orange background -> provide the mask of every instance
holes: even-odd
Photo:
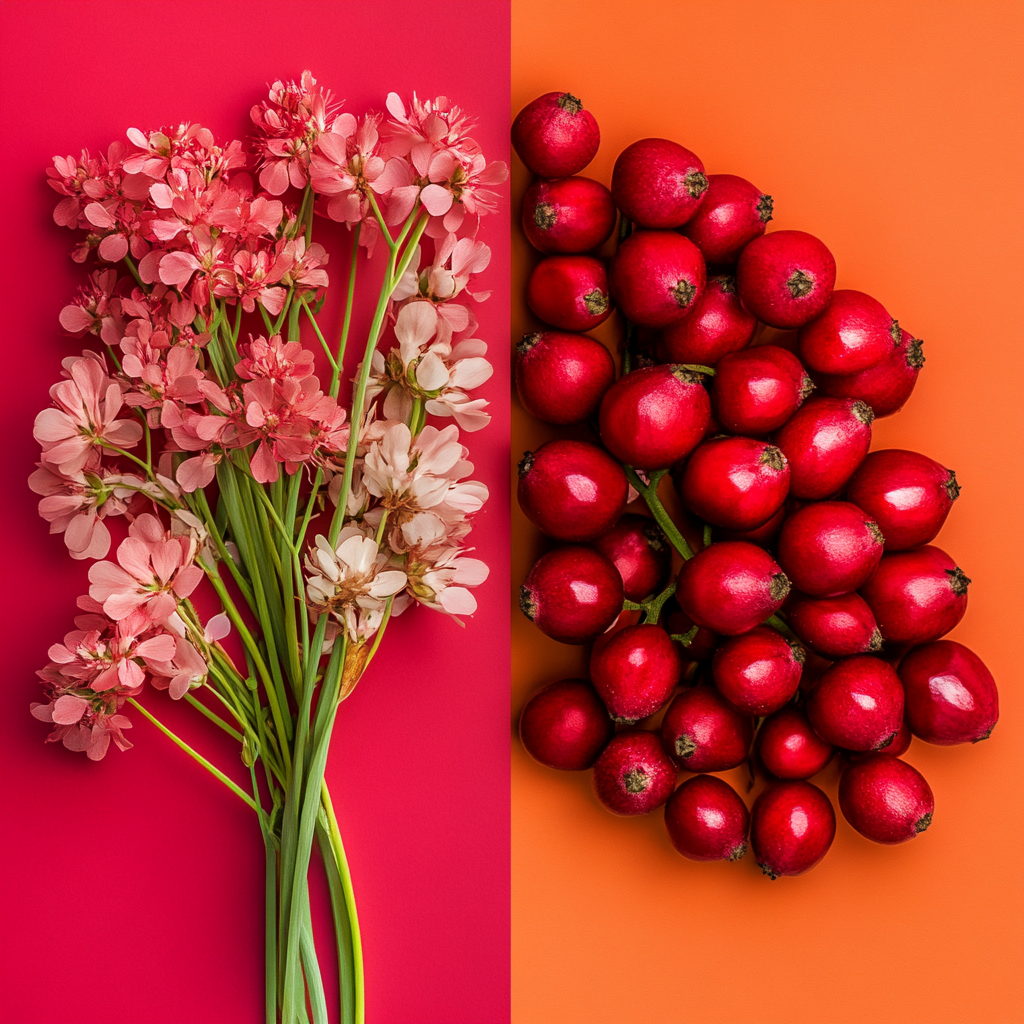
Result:
[[[818,1024],[1005,1024],[1024,1020],[1021,992],[1021,799],[1024,777],[1021,683],[1022,559],[1022,308],[1024,197],[1020,63],[1024,8],[1018,3],[614,3],[513,0],[513,113],[541,92],[570,90],[597,116],[604,137],[598,157],[584,173],[608,183],[615,156],[631,141],[648,136],[671,137],[697,152],[709,172],[734,172],[775,197],[775,227],[805,229],[825,239],[838,261],[838,286],[867,290],[925,342],[926,367],[906,409],[875,424],[874,447],[912,447],[955,469],[964,490],[938,540],[974,580],[966,618],[951,635],[979,652],[1000,684],[1002,717],[990,741],[943,749],[915,740],[906,758],[927,776],[936,794],[936,821],[927,834],[904,846],[884,848],[859,837],[840,816],[834,847],[817,869],[769,884],[752,861],[707,865],[686,861],[670,848],[660,811],[641,819],[619,819],[602,810],[590,793],[589,773],[559,773],[540,767],[513,743],[513,1020],[518,1024],[658,1024],[662,1022]],[[584,671],[585,651],[547,640],[518,613],[513,604],[513,714],[542,683]],[[534,254],[515,230],[513,340],[537,326],[521,299]],[[513,581],[517,588],[541,546],[536,533],[514,507]],[[513,408],[513,457],[553,435]],[[838,770],[835,763],[817,780],[834,799]],[[515,165],[516,214],[529,174]]]

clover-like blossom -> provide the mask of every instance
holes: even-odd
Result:
[[[313,611],[319,614],[328,613],[344,626],[353,641],[365,640],[375,632],[383,618],[387,600],[405,587],[407,578],[405,572],[388,566],[388,555],[380,550],[375,540],[358,527],[351,525],[342,529],[334,546],[321,534],[315,538],[314,547],[305,557],[307,600]]]
[[[80,288],[73,302],[62,308],[59,318],[62,327],[71,334],[80,335],[86,332],[98,336],[107,344],[112,346],[119,343],[124,328],[120,302],[114,293],[118,282],[117,273],[113,268],[92,272],[87,285]]]
[[[152,622],[161,622],[176,612],[178,600],[189,596],[201,580],[203,571],[193,563],[197,544],[192,537],[169,535],[157,517],[148,513],[138,517],[129,529],[129,536],[117,547],[117,564],[107,561],[96,562],[89,570],[90,598],[103,606],[104,614],[118,621],[137,610],[143,610]]]
[[[478,586],[488,578],[489,568],[482,560],[466,557],[464,550],[458,542],[461,531],[453,531],[433,517],[419,516],[404,527],[405,540],[409,543],[404,567],[408,578],[406,592],[417,602],[453,616],[473,614],[477,608],[476,599],[468,588]]]
[[[472,338],[462,340],[452,346],[449,333],[439,333],[441,321],[435,306],[429,302],[415,301],[401,306],[395,324],[395,333],[400,345],[386,356],[378,350],[374,352],[371,365],[373,382],[369,394],[386,393],[382,409],[386,418],[407,421],[415,398],[424,401],[427,412],[436,416],[453,417],[462,429],[473,431],[485,427],[491,418],[484,410],[489,403],[482,399],[471,399],[467,393],[488,381],[494,369],[485,356],[488,347],[482,340]]]
[[[92,760],[97,761],[104,757],[112,741],[122,752],[133,747],[124,735],[124,730],[132,727],[130,720],[118,712],[125,698],[110,692],[88,698],[69,693],[56,694],[48,703],[34,702],[30,705],[30,713],[37,719],[54,724],[54,729],[47,737],[47,743],[60,741],[70,751],[83,752]],[[47,682],[46,669],[37,673]]]
[[[120,386],[106,375],[99,359],[83,357],[70,362],[68,379],[55,384],[49,391],[56,408],[46,409],[37,414],[32,435],[41,444],[44,460],[66,475],[72,475],[98,463],[98,449],[103,447],[130,448],[142,438],[142,426],[136,419],[118,419],[123,403]]]

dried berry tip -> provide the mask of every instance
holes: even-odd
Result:
[[[773,213],[773,201],[771,196],[767,194],[762,194],[757,204],[756,209],[762,223],[766,223],[772,219]]]
[[[869,520],[865,522],[868,529],[876,543],[880,545],[884,545],[885,541],[884,535],[876,522]]]
[[[734,847],[727,856],[727,860],[734,862],[743,858],[747,851],[747,843],[742,841]]]
[[[527,450],[518,465],[518,475],[520,479],[526,476],[532,468],[533,460],[533,453]]]
[[[954,593],[959,596],[965,595],[971,580],[958,566],[952,570],[946,570],[946,574],[950,577],[950,584]]]
[[[688,173],[684,178],[684,186],[689,195],[693,198],[698,198],[708,189],[708,182],[706,176],[701,172],[696,171]]]
[[[854,416],[864,425],[870,425],[873,421],[875,417],[873,410],[867,403],[857,400],[852,405],[851,410]]]
[[[536,226],[543,230],[547,230],[553,227],[557,220],[557,214],[555,209],[551,204],[545,203],[539,203],[534,207],[533,219]]]
[[[607,296],[598,289],[594,289],[593,291],[583,296],[583,302],[588,312],[592,315],[600,315],[606,312],[609,306],[609,301]]]
[[[699,373],[690,370],[681,364],[672,364],[671,371],[674,377],[684,384],[701,384],[703,381],[703,376]]]
[[[695,286],[688,280],[684,278],[677,281],[676,285],[671,289],[671,293],[677,304],[681,308],[685,308],[689,306],[695,296],[696,290]]]
[[[769,446],[762,452],[759,462],[778,472],[783,470],[788,462],[782,450],[774,446]]]
[[[902,344],[902,331],[897,320],[893,319],[890,329],[890,333],[893,339],[895,346],[898,347]]]
[[[685,759],[693,755],[697,749],[697,745],[693,738],[687,734],[683,734],[676,739],[675,744],[675,751],[678,756]]]
[[[636,768],[626,772],[623,776],[623,783],[626,791],[632,794],[637,794],[645,792],[650,787],[650,780],[648,775],[642,768]]]
[[[786,281],[786,285],[790,293],[793,298],[802,298],[809,294],[814,288],[814,279],[804,271],[799,269],[794,271],[790,278]]]
[[[569,114],[574,115],[578,114],[583,108],[582,100],[568,93],[563,93],[558,100],[558,105]]]
[[[795,661],[799,664],[803,665],[806,661],[806,650],[800,643],[790,640],[789,645],[792,651]]]
[[[729,275],[721,275],[712,278],[711,281],[717,284],[722,294],[736,294],[736,280],[735,276]]]
[[[804,375],[801,385],[800,394],[801,401],[806,400],[809,395],[815,390],[816,386],[813,380],[809,376]]]
[[[919,818],[915,824],[915,832],[920,833],[926,830],[932,822],[932,812],[927,812]]]
[[[920,339],[912,338],[908,344],[908,349],[906,355],[907,364],[914,369],[920,370],[923,366],[926,360],[923,354],[923,341]]]
[[[956,479],[955,472],[949,469],[949,476],[944,486],[951,501],[956,501],[960,494],[960,487]]]
[[[519,355],[523,356],[533,348],[541,339],[542,335],[539,333],[533,333],[522,336],[523,337],[516,347]]]
[[[771,577],[769,590],[770,596],[773,601],[782,601],[789,593],[791,588],[791,584],[788,578],[784,573],[780,572]]]
[[[519,606],[521,611],[530,621],[534,621],[537,609],[533,597],[532,593],[526,585],[522,585],[520,589]]]
[[[873,631],[870,638],[867,650],[871,652],[876,652],[882,649],[883,643],[883,638],[880,630],[876,627]]]

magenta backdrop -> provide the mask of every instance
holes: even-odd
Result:
[[[226,139],[248,133],[248,110],[272,80],[309,69],[356,113],[382,107],[387,91],[449,96],[480,119],[477,135],[490,159],[508,159],[509,6],[506,0],[447,2],[73,2],[6,0],[2,7],[2,138],[4,366],[2,413],[4,504],[3,556],[4,714],[0,716],[3,802],[1,1014],[4,1024],[181,1024],[228,1024],[263,1021],[262,848],[256,821],[241,803],[134,713],[133,749],[96,763],[43,741],[47,728],[27,713],[48,648],[71,627],[75,597],[87,589],[87,564],[68,559],[60,537],[49,537],[25,482],[37,453],[30,429],[65,356],[82,347],[62,334],[56,317],[83,276],[68,256],[73,236],[51,222],[57,196],[42,183],[52,155],[103,148],[131,126],[147,129],[188,120],[201,122]],[[494,257],[480,284],[495,291],[476,311],[497,372],[481,393],[492,401],[493,424],[470,439],[472,458],[492,494],[471,538],[493,569],[466,630],[432,611],[415,610],[394,624],[373,667],[340,712],[327,773],[354,875],[366,957],[368,1020],[377,1024],[487,1024],[509,1020],[508,539],[508,186],[503,210],[482,225]],[[245,777],[232,744],[190,711],[151,691],[148,703],[241,781]],[[335,281],[344,268],[344,245],[330,245]],[[318,889],[317,921],[327,923],[326,899]],[[353,336],[356,349],[368,321],[365,308]],[[330,996],[336,991],[331,961],[324,958]]]

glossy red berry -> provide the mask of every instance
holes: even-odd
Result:
[[[904,716],[897,735],[890,745],[885,748],[883,752],[886,756],[901,757],[909,748],[913,738]],[[853,751],[843,750],[843,756],[848,762],[853,763],[875,755],[875,751]],[[905,704],[905,716],[906,714],[906,702]]]
[[[519,465],[518,501],[525,514],[542,532],[556,539],[567,541],[590,541],[609,530],[624,512],[628,495],[628,483],[621,466],[601,449],[585,442],[559,439],[545,443],[534,452],[526,452]]]
[[[595,541],[593,546],[614,563],[623,580],[625,599],[638,602],[663,589],[671,570],[671,549],[661,529],[652,518],[630,513],[622,516],[614,526]]]
[[[922,454],[898,449],[885,449],[869,453],[850,480],[846,490],[847,497],[875,520],[885,537],[885,548],[887,552],[904,550],[929,543],[939,532],[960,492],[954,472]]]
[[[619,245],[610,269],[610,288],[615,302],[627,319],[642,326],[662,328],[681,320],[696,308],[705,289],[705,265],[699,250],[687,239],[675,232],[641,230],[633,233]]]
[[[615,633],[604,643],[595,647],[590,659],[590,678],[612,718],[619,722],[632,723],[652,715],[667,702],[681,677],[683,665],[679,647],[660,626],[649,624],[628,626]]]
[[[999,718],[997,687],[991,673],[978,656],[964,645],[952,641],[940,640],[916,648],[904,657],[899,666],[899,675],[906,694],[906,719],[912,733],[929,743],[947,745],[980,741],[988,737]]]
[[[857,590],[874,572],[882,557],[884,538],[876,523],[857,506],[848,502],[817,502],[806,505],[790,514],[782,527],[778,543],[778,562],[795,588],[814,597],[835,597]]]
[[[614,727],[594,688],[586,680],[566,679],[551,684],[534,695],[524,707],[520,719],[520,737],[525,748],[531,756],[546,766],[562,770],[583,770],[591,767],[613,734]]]
[[[637,815],[647,813],[666,803],[675,785],[676,773],[675,766],[663,750],[658,735],[649,731],[631,729],[617,733],[607,745],[594,766],[593,783],[595,794],[603,805],[611,812],[622,815]]]
[[[511,131],[512,144],[523,163],[536,175],[546,178],[561,178],[576,174],[588,164],[597,153],[600,142],[600,132],[594,116],[583,108],[582,101],[568,93],[551,92],[538,97],[522,109],[514,120]]]
[[[788,421],[814,389],[814,385],[797,358],[787,350],[776,346],[764,345],[725,355],[716,365],[716,374],[712,382],[713,407],[722,427],[731,433],[751,435],[764,435],[776,430]]]
[[[604,394],[615,380],[614,358],[605,346],[589,336],[568,332],[548,331],[526,335],[518,344],[515,377],[517,391],[522,405],[531,416],[551,424],[564,425],[582,422],[596,414]]]
[[[610,235],[615,223],[616,211],[610,192],[603,184],[585,177],[574,176],[555,180],[537,180],[528,189],[524,198],[522,221],[524,233],[531,244],[541,252],[567,254],[584,253],[601,245]]]
[[[707,175],[708,189],[696,214],[685,224],[684,232],[700,249],[707,263],[725,266],[734,265],[744,247],[750,242],[764,234],[768,222],[772,219],[773,205],[771,196],[764,194],[747,180],[731,174]]]
[[[899,325],[876,299],[860,291],[841,289],[833,292],[830,303],[822,314],[801,328],[798,339],[800,357],[805,366],[818,373],[844,375],[856,373],[884,362],[902,343]]]
[[[881,649],[883,641],[873,614],[865,601],[857,593],[848,593],[837,597],[817,598],[794,592],[789,598],[786,607],[789,625],[813,652],[827,659],[843,658],[865,653],[874,653]]]
[[[678,575],[676,597],[682,611],[696,624],[717,633],[731,636],[747,632],[772,615],[780,608],[791,586],[775,560],[763,549],[747,542],[731,541],[712,544],[684,563]]]
[[[670,798],[665,809],[665,820],[670,839],[676,850],[685,857],[696,861],[739,860],[746,854],[749,823],[749,812],[739,795],[724,780],[708,775],[699,775],[685,781]]]
[[[874,417],[870,408],[861,401],[826,398],[813,398],[796,411],[790,420],[772,436],[773,443],[783,451],[791,465],[790,493],[793,497],[808,500],[821,500],[840,491],[865,458],[871,443],[871,423]]]
[[[835,746],[854,751],[883,750],[891,744],[898,734],[903,717],[904,695],[900,680],[892,666],[878,658],[864,655],[837,662],[824,672],[807,697],[806,709],[809,720],[820,737]]]
[[[768,772],[781,779],[808,779],[825,768],[834,755],[834,748],[815,733],[803,709],[791,704],[773,713],[764,720],[757,734],[757,749],[762,763]]]
[[[677,365],[658,365],[637,370],[619,379],[605,394],[600,410],[600,435],[605,446],[621,461],[636,468],[646,470],[666,469],[686,456],[703,439],[710,417],[710,401],[701,375],[684,369]]]
[[[678,482],[679,495],[684,502],[700,519],[717,526],[737,530],[749,530],[764,524],[779,510],[788,496],[790,474],[787,461],[780,450],[766,442],[744,437],[723,437],[705,441],[694,450],[687,461]]]
[[[857,832],[876,843],[895,844],[911,840],[930,826],[934,810],[934,798],[930,787],[922,774],[910,765],[891,755],[875,754],[849,765],[844,771],[839,784],[839,804],[845,818]]]
[[[634,142],[621,152],[615,163],[612,178],[612,192],[616,207],[638,227],[666,229],[678,227],[690,220],[700,207],[709,186],[703,165],[697,156],[677,143],[664,139],[650,138]]]
[[[683,319],[667,326],[662,333],[659,349],[661,361],[714,367],[724,355],[743,349],[751,342],[757,323],[756,318],[741,306],[736,292],[735,278],[728,275],[718,275],[707,279],[703,293],[691,310]]]
[[[520,609],[542,632],[560,642],[574,644],[583,643],[607,629],[620,613],[623,601],[622,580],[613,563],[592,548],[578,546],[566,546],[546,553],[533,565],[520,591]]]
[[[742,635],[731,638],[718,647],[713,658],[712,668],[715,684],[722,696],[744,714],[754,716],[768,715],[785,706],[795,694],[799,686],[805,654],[800,645],[792,643],[771,627],[759,626]]]
[[[859,399],[870,405],[875,415],[880,418],[895,414],[906,402],[912,393],[925,360],[922,349],[923,341],[913,338],[907,331],[901,331],[902,344],[881,362],[857,373],[841,376],[818,374],[815,380],[822,394],[830,397]]]
[[[661,734],[665,750],[681,769],[694,772],[717,772],[729,770],[743,763],[748,754],[753,736],[753,724],[750,717],[741,713],[724,699],[714,686],[704,684],[681,691],[669,706],[662,721]]]
[[[861,594],[871,608],[883,637],[891,642],[919,644],[939,639],[960,622],[967,608],[969,578],[943,550],[930,545],[908,551],[901,551],[884,555],[876,571],[861,589]]]
[[[540,319],[564,331],[587,331],[601,324],[611,313],[611,303],[605,264],[594,257],[581,255],[548,256],[534,267],[527,286],[527,301],[530,308]]]
[[[785,875],[798,875],[815,866],[826,854],[835,836],[836,822],[833,808],[828,798],[819,788],[807,781],[774,781],[755,801],[751,814],[751,846],[758,866],[773,880]]]
[[[801,327],[824,311],[832,295],[836,272],[835,261],[831,253],[819,239],[803,231],[781,230],[755,239],[742,250],[737,265],[738,291],[743,305],[761,321],[775,328]]]

